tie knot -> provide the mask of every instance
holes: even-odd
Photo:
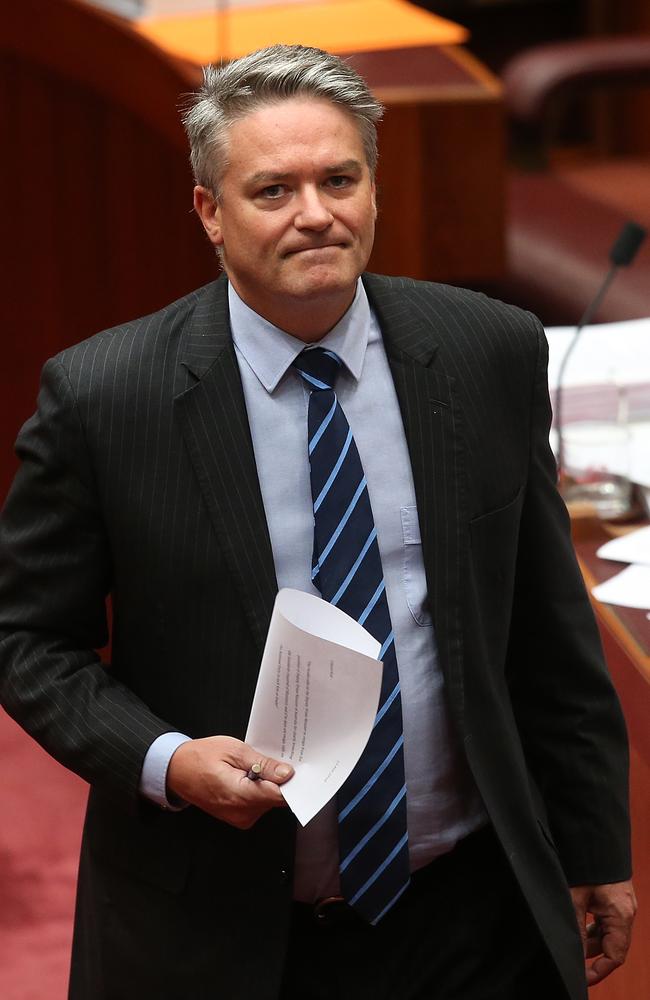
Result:
[[[317,347],[316,348],[303,350],[293,362],[294,366],[307,383],[311,390],[333,390],[341,365],[341,359],[333,352],[325,348]]]

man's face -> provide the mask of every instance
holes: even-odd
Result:
[[[213,244],[222,249],[225,269],[236,291],[250,307],[283,329],[305,339],[323,335],[342,316],[354,297],[357,278],[367,264],[374,237],[375,193],[359,132],[352,118],[328,101],[296,98],[265,106],[232,125],[228,141],[229,159],[217,203],[205,188],[195,189],[195,207]]]

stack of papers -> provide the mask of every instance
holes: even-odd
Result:
[[[564,425],[567,430],[573,424],[586,428],[593,422],[597,425],[615,422],[620,416],[627,434],[627,441],[613,461],[610,449],[597,456],[607,469],[650,489],[650,318],[586,326],[564,373]],[[548,377],[551,396],[554,402],[560,366],[575,334],[575,327],[552,327],[546,329],[549,347]],[[557,453],[557,436],[555,426],[551,433],[551,445]],[[589,445],[590,458],[594,460],[596,443]]]
[[[592,588],[593,595],[600,601],[621,606],[642,609],[650,609],[650,525],[609,541],[599,548],[596,554],[602,558],[631,564],[621,572],[607,581]]]
[[[567,366],[564,379],[564,387],[585,387],[607,384],[622,386],[648,385],[650,381],[650,318],[629,321],[589,325],[583,329],[579,342]],[[546,327],[549,349],[548,377],[551,390],[556,389],[559,370],[565,354],[573,339],[576,327]]]

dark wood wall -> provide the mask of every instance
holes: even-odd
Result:
[[[617,109],[616,119],[619,123],[618,142],[623,150],[633,153],[650,153],[650,94],[647,89],[630,95],[628,100],[619,102]],[[613,13],[615,31],[623,33],[637,33],[650,34],[650,0],[621,0],[621,4],[616,6]]]
[[[196,85],[197,72],[167,60],[117,21],[75,2],[23,0],[5,11],[0,21],[0,126],[3,152],[0,158],[3,234],[1,316],[4,360],[0,386],[0,496],[4,495],[15,466],[11,450],[18,426],[33,412],[40,368],[46,357],[98,330],[155,309],[214,277],[217,265],[192,213],[191,181],[184,134],[174,111],[180,95]]]

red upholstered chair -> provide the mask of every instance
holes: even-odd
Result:
[[[650,154],[633,158],[593,158],[576,165],[513,172],[510,178],[507,227],[508,275],[498,291],[504,297],[536,311],[547,324],[576,322],[594,295],[608,265],[607,254],[623,223],[631,219],[650,229]],[[503,71],[506,105],[514,124],[538,141],[538,150],[543,149],[549,123],[559,102],[590,86],[650,85],[650,37],[615,37],[538,46],[514,58]],[[620,273],[594,320],[602,322],[650,316],[650,238],[643,246],[632,268]]]

